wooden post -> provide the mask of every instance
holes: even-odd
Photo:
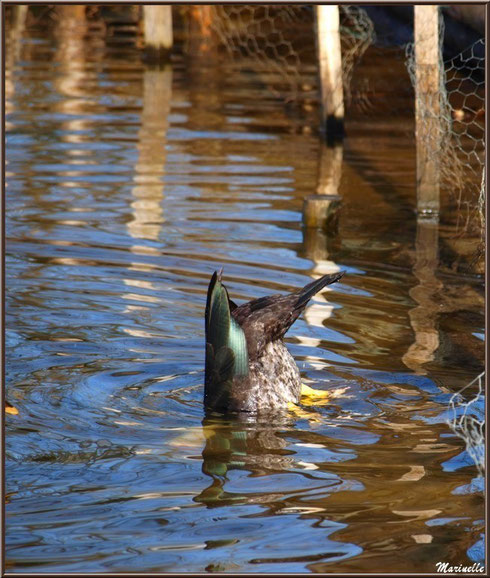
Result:
[[[338,195],[342,173],[343,151],[343,145],[338,143],[334,146],[328,146],[324,143],[320,142],[319,147],[317,178],[317,193],[321,195]]]
[[[320,143],[318,166],[317,194],[306,196],[304,200],[303,209],[303,222],[306,228],[317,228],[322,229],[331,233],[336,233],[338,224],[338,210],[340,206],[341,198],[338,193],[341,177],[343,153],[343,149],[342,145],[330,146]]]
[[[414,9],[415,71],[416,76],[415,97],[417,163],[416,167],[417,175],[417,208],[420,213],[437,213],[439,209],[439,182],[441,134],[440,111],[440,99],[441,79],[440,64],[441,60],[440,49],[439,6],[433,5],[416,5]]]
[[[315,10],[317,49],[319,68],[319,76],[322,113],[322,124],[328,140],[335,140],[342,137],[344,133],[344,100],[343,91],[339,9],[338,5],[316,5]]]
[[[143,9],[144,27],[145,53],[148,60],[156,62],[163,61],[168,59],[173,45],[172,10],[172,5],[144,5]]]
[[[341,197],[337,195],[320,195],[316,194],[305,197],[303,207],[303,223],[308,228],[320,228],[325,229],[329,228],[336,229],[337,211],[340,203]]]

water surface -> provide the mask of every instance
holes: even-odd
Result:
[[[476,470],[461,441],[447,426],[449,398],[483,370],[483,285],[480,277],[453,269],[441,250],[452,229],[416,221],[412,101],[402,59],[374,51],[361,68],[368,78],[385,58],[384,90],[370,96],[371,113],[353,105],[344,145],[332,151],[321,145],[311,107],[287,108],[248,67],[227,62],[218,70],[176,55],[171,68],[146,68],[135,45],[103,40],[94,32],[71,38],[34,26],[20,45],[9,44],[7,67],[6,311],[7,397],[19,410],[19,416],[6,416],[6,550],[8,571],[71,572],[175,571],[308,572],[433,571],[438,560],[458,564],[481,560],[484,505]],[[321,274],[345,269],[345,277],[316,297],[286,337],[307,384],[331,392],[331,403],[270,421],[203,420],[203,313],[209,276],[220,266],[232,297],[238,302],[300,287]],[[337,232],[304,232],[301,225],[303,199],[335,182],[343,199]]]

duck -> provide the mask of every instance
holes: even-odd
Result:
[[[205,339],[206,343],[205,362],[204,405],[207,412],[230,413],[260,413],[287,409],[292,404],[298,404],[301,398],[302,384],[299,368],[284,342],[284,336],[306,307],[311,298],[325,287],[339,281],[346,271],[325,275],[309,283],[304,287],[286,295],[276,294],[252,300],[239,306],[231,300],[222,279],[222,269],[213,273],[208,287],[205,314]]]

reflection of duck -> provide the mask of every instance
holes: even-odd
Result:
[[[226,492],[225,487],[230,470],[247,470],[256,476],[279,471],[286,471],[295,467],[295,461],[286,447],[287,443],[277,428],[279,424],[274,427],[263,423],[259,424],[253,423],[248,424],[243,419],[230,421],[217,418],[205,418],[203,422],[203,430],[206,440],[202,453],[203,461],[202,471],[213,479],[212,484],[206,488],[194,500],[203,503],[210,507],[236,504],[245,502],[250,503],[266,502],[275,499],[275,495],[267,492],[262,494],[233,492]],[[282,422],[283,426],[288,422]]]
[[[221,282],[221,273],[214,272],[208,290],[205,318],[206,342],[206,358],[204,403],[207,409],[221,411],[252,411],[285,409],[289,403],[299,403],[302,386],[298,367],[283,342],[284,335],[304,309],[311,298],[324,287],[337,281],[343,276],[343,272],[323,276],[289,295],[274,295],[253,300],[238,307],[229,299],[227,290]]]

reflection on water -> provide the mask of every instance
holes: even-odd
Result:
[[[224,63],[219,70],[176,57],[171,68],[146,68],[132,45],[107,41],[67,10],[64,30],[31,29],[21,43],[8,42],[7,63],[6,330],[8,398],[20,413],[7,416],[6,480],[7,566],[10,571],[131,571],[162,572],[189,571],[315,572],[434,571],[435,560],[458,564],[482,558],[483,503],[474,468],[461,442],[446,425],[449,396],[480,373],[483,365],[483,288],[480,278],[451,274],[439,254],[440,235],[436,224],[415,221],[414,144],[406,138],[412,117],[351,118],[343,148],[324,148],[312,130],[297,130],[303,120],[285,109],[248,70]],[[331,393],[328,404],[314,404],[266,423],[203,417],[203,312],[209,275],[221,265],[230,290],[239,301],[299,287],[324,273],[346,269],[343,281],[318,294],[286,338],[306,383]],[[337,225],[326,231],[301,228],[303,197],[316,193],[342,196]]]
[[[444,286],[437,278],[436,273],[438,262],[438,218],[429,219],[421,217],[417,218],[416,259],[413,271],[415,276],[419,279],[420,283],[409,291],[410,297],[419,304],[409,312],[410,319],[415,335],[415,343],[411,345],[407,352],[403,357],[404,363],[411,369],[418,373],[426,373],[423,367],[426,363],[434,359],[434,354],[439,346],[439,333],[436,326],[438,311],[437,292]]]

